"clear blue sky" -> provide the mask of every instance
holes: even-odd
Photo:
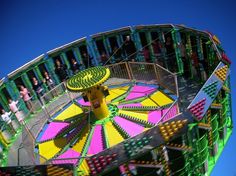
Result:
[[[232,89],[233,99],[236,100],[235,83],[235,71],[236,69],[234,61],[236,57],[236,37],[235,33],[236,27],[236,3],[232,0],[218,0],[212,1],[204,0],[194,1],[188,0],[184,1],[148,0],[131,1],[125,0],[114,1],[90,0],[73,0],[40,0],[36,1],[30,0],[0,0],[0,79],[15,69],[43,53],[54,48],[72,41],[81,37],[129,25],[164,23],[184,24],[187,26],[210,31],[217,35],[223,44],[223,47],[233,62],[231,69]],[[214,176],[236,176],[236,135],[234,133],[224,151],[212,174]],[[235,107],[235,101],[233,101],[233,107]]]

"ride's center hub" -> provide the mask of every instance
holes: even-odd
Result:
[[[101,119],[105,118],[109,116],[109,110],[105,100],[105,96],[108,95],[108,91],[107,87],[100,85],[104,82],[109,78],[110,74],[110,72],[108,68],[102,67],[94,67],[82,71],[70,78],[67,83],[67,86],[69,90],[77,92],[83,92],[83,97],[85,102],[88,101],[90,102],[92,109],[97,119]]]

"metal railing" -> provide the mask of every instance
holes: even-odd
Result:
[[[157,80],[160,85],[166,89],[167,89],[171,92],[179,97],[178,85],[177,76],[177,75],[169,71],[163,67],[157,64],[155,64],[155,68],[157,76]]]
[[[108,85],[120,84],[130,82],[132,78],[130,72],[127,62],[121,62],[119,63],[118,63],[110,65],[106,65],[106,67],[108,67],[110,71],[110,78],[103,84]]]
[[[151,63],[137,62],[128,62],[129,66],[132,77],[132,79],[137,80],[135,81],[146,82],[158,83],[157,76],[155,68],[155,64]]]
[[[28,119],[23,127],[22,137],[20,141],[21,145],[19,145],[18,157],[18,161],[16,165],[37,164],[51,163],[63,160],[67,160],[68,161],[73,160],[73,161],[77,158],[57,159],[53,158],[52,160],[48,160],[42,156],[35,152],[35,144],[37,137],[43,128],[44,124],[48,121],[50,121],[54,114],[61,110],[65,106],[81,95],[80,93],[75,93],[69,92],[66,88],[65,83],[61,83],[45,94],[39,99],[42,101],[32,101],[32,109],[29,110]],[[178,93],[177,85],[176,80],[176,75],[170,72],[162,67],[158,65],[153,63],[148,63],[123,62],[115,64],[105,66],[110,69],[111,75],[107,82],[104,84],[109,85],[127,83],[133,80],[140,82],[144,82],[154,84],[158,84],[168,90],[172,93]],[[176,100],[168,109],[163,115],[162,122],[170,120],[173,116],[173,111],[178,111],[178,103]],[[38,107],[40,110],[36,111]]]
[[[18,152],[18,158],[17,165],[25,165],[30,163],[30,164],[34,163],[35,164],[42,164],[46,162],[48,160],[37,154],[34,152],[35,148],[35,142],[45,123],[50,120],[53,116],[53,115],[59,111],[65,106],[73,101],[73,99],[77,98],[81,94],[79,93],[74,93],[70,92],[67,90],[64,82],[62,82],[62,83],[56,86],[41,97],[40,96],[40,101],[36,101],[32,102],[32,107],[29,111],[29,115],[28,113],[29,118],[25,121],[22,123],[24,124],[22,130],[22,137],[20,141],[19,139]],[[35,109],[39,107],[39,110]],[[16,165],[16,160],[15,163]]]

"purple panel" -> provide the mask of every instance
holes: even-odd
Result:
[[[163,122],[167,121],[174,117],[175,117],[175,116],[177,113],[177,106],[175,105],[172,107],[171,107],[170,111],[169,108],[168,108],[161,110],[153,111],[149,112],[148,117],[148,121],[155,124],[160,122],[162,116],[165,115],[165,116],[162,121]],[[167,110],[168,112],[166,115]]]
[[[126,119],[122,118],[118,116],[117,116],[115,117],[114,118],[115,122],[121,126],[131,137],[135,136],[140,133],[143,132],[144,128],[144,127],[137,124],[133,122]]]
[[[40,143],[42,141],[48,140],[53,138],[59,133],[60,133],[61,130],[69,125],[69,123],[61,122],[51,122],[48,126],[47,128],[40,139]]]
[[[80,99],[76,101],[83,106],[90,106],[90,102],[85,102],[83,98]]]
[[[135,85],[132,89],[128,96],[127,95],[126,100],[129,100],[145,96],[150,94],[154,92],[155,90],[156,92],[156,88],[145,86],[141,86]]]
[[[57,157],[57,159],[64,159],[65,157],[65,160],[53,160],[52,163],[55,164],[72,164],[76,165],[78,161],[78,159],[67,159],[70,158],[78,158],[80,155],[80,153],[76,151],[72,150],[74,149],[70,149],[68,150],[62,154]]]
[[[158,123],[161,119],[162,115],[166,112],[165,108],[164,110],[159,110],[150,112],[148,115],[148,122],[150,122],[154,124]]]
[[[122,108],[124,106],[128,107],[132,106],[139,107],[143,105],[140,103],[133,103],[131,104],[127,104],[119,105],[118,108]]]
[[[177,113],[177,105],[175,105],[172,107],[171,108],[168,112],[163,119],[163,122],[167,121],[173,118],[173,116],[174,118]]]
[[[102,130],[102,125],[96,125],[94,130],[90,144],[88,151],[88,154],[96,154],[100,152],[104,149],[103,146]]]

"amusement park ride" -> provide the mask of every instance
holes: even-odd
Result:
[[[223,49],[218,38],[210,33],[178,25],[151,25],[128,27],[93,35],[89,41],[83,38],[48,52],[13,72],[9,74],[7,79],[2,79],[0,87],[0,98],[1,108],[9,111],[7,99],[19,100],[18,107],[24,120],[18,123],[17,112],[10,117],[17,134],[11,134],[7,123],[1,122],[0,144],[1,150],[0,175],[115,175],[168,175],[210,175],[212,170],[232,132],[232,121],[230,83],[230,62]],[[19,95],[18,85],[23,85],[30,90],[32,87],[31,78],[35,77],[42,82],[45,69],[50,74],[56,85],[51,89],[44,83],[41,83],[46,92],[40,97],[36,95],[35,91],[31,91],[32,97],[30,109]],[[56,60],[60,60],[67,68],[69,79],[60,83],[58,75],[54,71]],[[72,68],[72,62],[74,58],[81,64],[79,72],[73,73]],[[103,59],[104,52],[109,56],[104,64]],[[131,36],[131,41],[127,41],[126,36]],[[127,49],[135,50],[130,54]],[[92,68],[86,62],[92,63]]]

